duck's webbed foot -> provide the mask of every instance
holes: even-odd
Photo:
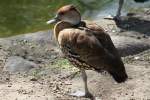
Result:
[[[114,16],[113,19],[115,21],[121,21],[121,17],[119,16]]]
[[[91,98],[89,99],[94,100],[94,96],[89,92],[88,92],[86,93],[85,93],[84,97],[87,98]]]
[[[71,96],[80,97],[90,98],[90,100],[94,100],[94,96],[89,92],[87,82],[87,77],[86,73],[84,69],[81,69],[80,71],[81,73],[84,85],[84,88],[85,92],[80,91],[76,91],[75,93],[70,94]]]
[[[89,99],[94,100],[94,96],[89,92],[76,91],[76,92],[69,95],[76,97],[80,97],[91,98]]]

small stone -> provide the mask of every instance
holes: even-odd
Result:
[[[111,31],[114,33],[117,31],[113,30]]]
[[[72,96],[74,96],[81,97],[85,95],[85,93],[81,91],[77,91],[74,93],[69,94]]]
[[[95,97],[95,100],[103,100],[99,97]]]
[[[64,81],[65,85],[71,85],[73,84],[69,81],[65,81],[65,83]]]
[[[8,85],[8,87],[13,87],[10,85]]]
[[[134,57],[135,60],[139,60],[141,58],[137,56],[138,57]]]
[[[12,56],[7,59],[3,70],[5,71],[14,72],[24,72],[28,71],[33,68],[37,67],[38,65],[33,62],[27,60],[22,58],[23,57],[16,56]]]
[[[10,79],[11,78],[6,78],[6,81],[9,81]]]
[[[35,78],[31,78],[30,81],[36,81],[39,80]]]
[[[138,35],[137,39],[141,39],[140,35],[139,37]]]
[[[59,85],[58,87],[57,83],[53,89],[55,91],[60,90]]]

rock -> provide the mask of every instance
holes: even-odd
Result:
[[[85,93],[81,91],[77,91],[74,93],[69,94],[72,96],[74,96],[81,97],[85,95]]]
[[[140,58],[141,57],[137,56],[133,58],[136,60],[139,60]]]
[[[24,72],[28,71],[33,68],[39,66],[33,62],[29,61],[26,60],[18,56],[13,56],[9,57],[6,61],[6,62],[4,66],[4,70],[3,68],[4,71],[15,72]]]
[[[12,41],[17,41],[15,40],[21,41],[25,43],[26,42],[32,42],[37,43],[43,45],[51,43],[52,44],[56,45],[56,41],[55,41],[52,33],[49,29],[48,31],[41,31],[33,33],[22,34],[20,35],[9,37],[8,39]]]
[[[37,81],[39,79],[35,78],[31,78],[30,81]]]
[[[122,58],[123,57],[131,55],[137,54],[145,50],[146,50],[150,49],[150,41],[144,41],[137,39],[129,37],[121,36],[111,36],[113,42],[118,51]]]

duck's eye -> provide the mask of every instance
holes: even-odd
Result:
[[[64,15],[64,12],[61,12],[58,14],[63,15]]]

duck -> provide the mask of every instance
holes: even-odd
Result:
[[[124,0],[119,0],[119,3],[117,4],[119,4],[117,12],[115,17],[113,18],[116,19],[120,19],[121,13],[122,8],[124,3]],[[147,1],[150,1],[148,0],[133,0],[138,3],[143,3]]]
[[[65,56],[70,62],[72,64],[80,70],[84,85],[84,91],[85,89],[84,97],[89,98],[93,98],[93,94],[89,91],[88,87],[86,70],[93,70],[99,73],[99,72],[106,71],[111,75],[116,82],[121,83],[126,81],[128,77],[124,64],[108,33],[101,27],[95,23],[89,21],[85,21],[81,19],[81,15],[78,9],[73,5],[66,5],[60,8],[59,8],[57,12],[55,17],[47,22],[47,24],[55,24],[54,27],[53,32],[57,42],[62,52]]]

